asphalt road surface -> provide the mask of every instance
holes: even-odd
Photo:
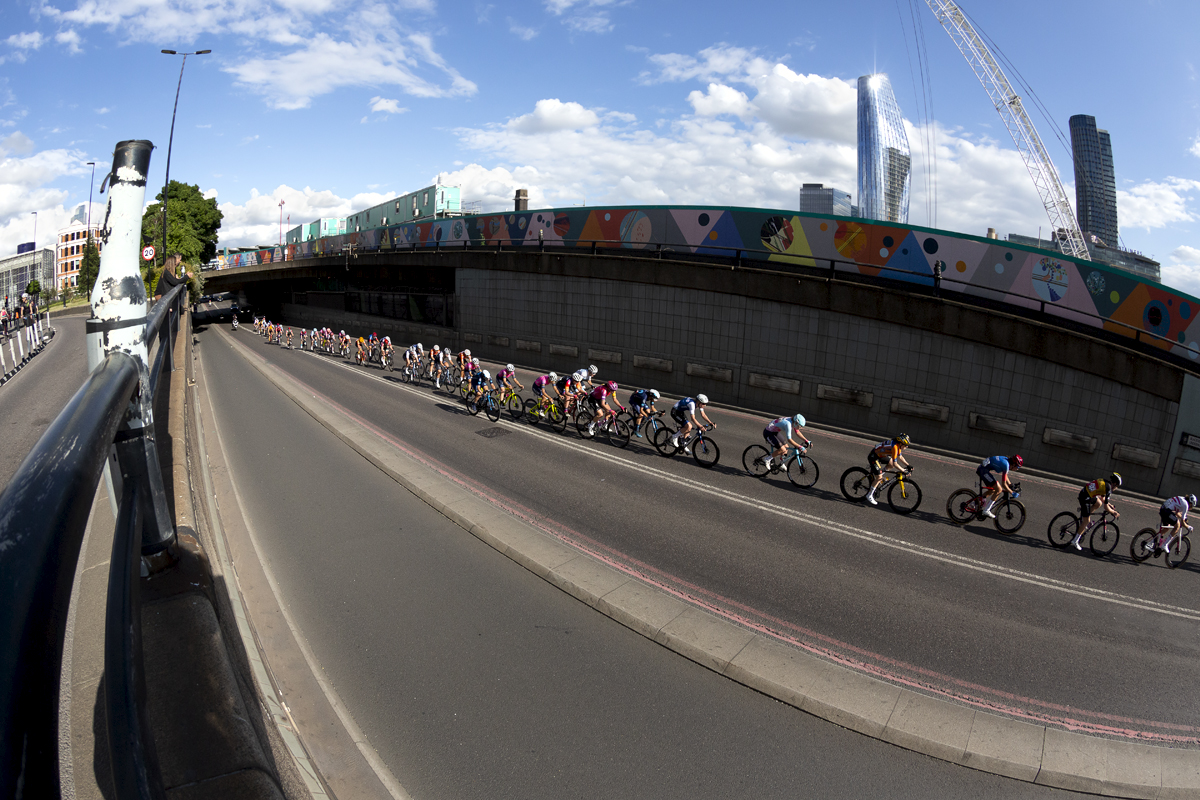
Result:
[[[285,598],[325,670],[374,747],[407,789],[418,797],[707,796],[1040,796],[1058,793],[946,764],[839,729],[725,680],[626,630],[521,569],[427,508],[295,407],[215,332],[200,333],[201,360],[234,479]],[[1196,575],[1037,547],[1040,513],[1065,502],[1068,490],[1026,478],[1032,529],[1012,538],[937,522],[937,512],[965,474],[961,463],[917,457],[927,505],[909,518],[840,501],[833,482],[865,449],[862,441],[815,432],[823,475],[814,493],[739,475],[740,449],[757,438],[760,420],[716,410],[718,442],[727,442],[721,465],[710,473],[680,459],[667,460],[636,444],[626,451],[465,414],[455,398],[400,386],[395,377],[268,345],[245,327],[234,336],[329,399],[608,558],[634,567],[660,585],[881,677],[978,702],[1022,718],[1075,715],[1089,723],[1131,730],[1195,703],[1184,690],[1155,700],[1161,684],[1139,695],[1150,707],[1127,703],[1128,676],[1168,667],[1189,686],[1192,619],[1116,602],[1096,590],[1148,593],[1158,604],[1180,603]],[[1193,737],[1185,721],[1164,729]],[[1069,695],[1087,701],[1078,708],[1062,701]],[[1135,712],[1122,720],[1114,706]]]
[[[69,400],[81,387],[88,374],[86,362],[84,321],[87,315],[81,314],[52,318],[51,326],[58,332],[49,345],[7,383],[0,387],[0,470],[0,491],[4,488],[34,445]],[[12,368],[7,339],[0,339],[7,367]]]

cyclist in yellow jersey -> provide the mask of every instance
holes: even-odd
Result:
[[[873,482],[872,486],[866,497],[867,502],[873,505],[879,504],[875,498],[875,492],[884,481],[886,471],[896,471],[901,468],[911,471],[911,467],[902,455],[902,451],[912,443],[908,435],[903,433],[895,438],[882,442],[874,447],[867,457]]]
[[[1098,479],[1085,484],[1079,493],[1078,498],[1080,506],[1080,524],[1071,545],[1078,550],[1082,550],[1080,539],[1089,526],[1091,514],[1101,511],[1112,513],[1115,520],[1120,516],[1111,502],[1111,494],[1122,485],[1123,480],[1119,473],[1114,472],[1106,479]]]

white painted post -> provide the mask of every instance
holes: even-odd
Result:
[[[13,339],[17,337],[10,336],[9,339],[10,351],[10,355],[12,360],[14,364],[14,370],[16,369],[20,362],[18,362],[15,351]]]
[[[7,366],[4,359],[2,346],[0,346],[0,371],[4,376],[8,376],[8,371]]]
[[[22,340],[23,331],[19,331],[17,335],[17,343],[21,358],[21,362],[24,362],[26,357]]]

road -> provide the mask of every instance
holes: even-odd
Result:
[[[0,490],[5,487],[30,450],[68,401],[82,385],[88,374],[86,362],[84,322],[86,315],[80,314],[52,318],[52,325],[58,332],[50,344],[7,383],[0,387],[0,435],[4,443],[0,450]],[[12,368],[7,340],[0,342],[4,349],[6,364]]]
[[[811,785],[813,795],[1039,795],[1046,790],[947,765],[858,736],[775,703],[678,658],[549,587],[424,507],[297,409],[214,332],[202,332],[201,358],[231,469],[286,600],[359,725],[403,784],[417,796],[564,796],[612,785],[614,794],[650,796],[776,796]],[[1125,675],[1169,661],[1190,676],[1184,620],[1099,599],[1081,582],[1097,564],[1112,581],[1138,580],[1176,603],[1194,575],[1031,547],[1045,527],[1012,539],[938,523],[934,513],[908,518],[720,470],[709,473],[633,446],[626,452],[463,414],[461,403],[320,357],[268,346],[244,328],[236,339],[335,402],[568,534],[683,594],[690,594],[870,672],[971,699],[1005,697],[1004,708],[1020,718],[1066,712],[1113,729],[1154,722],[1192,700],[1179,693],[1114,724]],[[816,432],[827,486],[865,448],[851,438]],[[945,459],[919,458],[928,503],[942,500],[964,468]],[[1143,649],[1087,642],[1091,631],[1132,624],[1140,614],[1148,620]],[[753,442],[759,421],[717,410],[719,441]],[[1086,705],[1070,709],[1060,698],[1073,690],[1074,657],[1101,657],[1076,683],[1093,688]],[[1069,491],[1036,481],[1030,527]],[[1029,678],[1059,668],[1049,688]],[[1008,572],[984,572],[990,556]],[[798,506],[812,519],[780,515]],[[498,427],[508,433],[486,438],[475,434]],[[841,530],[821,521],[836,514]]]

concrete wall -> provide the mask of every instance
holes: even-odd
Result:
[[[1167,458],[1166,471],[1160,492],[1163,497],[1194,493],[1200,495],[1200,379],[1193,375],[1185,375],[1177,421]],[[1182,441],[1185,434],[1189,437],[1187,446]]]
[[[457,288],[460,343],[486,356],[560,371],[596,363],[603,375],[630,387],[644,386],[677,393],[706,393],[715,401],[762,409],[767,413],[799,411],[814,420],[886,435],[907,431],[917,442],[980,455],[1020,452],[1031,466],[1089,479],[1115,469],[1122,473],[1131,488],[1155,494],[1171,468],[1166,459],[1180,408],[1177,402],[1104,377],[989,345],[833,311],[723,293],[590,278],[460,268]]]

